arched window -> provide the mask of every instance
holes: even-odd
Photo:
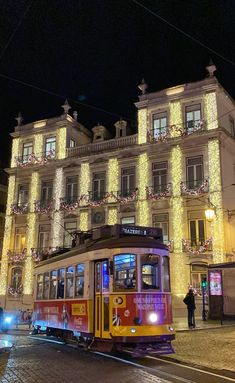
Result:
[[[11,273],[11,287],[16,291],[20,289],[22,285],[22,268],[20,267],[13,267]]]

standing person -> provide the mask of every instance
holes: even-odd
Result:
[[[0,307],[0,331],[2,329],[3,321],[3,319],[4,311],[2,307]]]
[[[191,328],[195,328],[195,315],[194,313],[196,308],[195,303],[194,291],[191,287],[188,292],[183,301],[186,304],[188,312],[188,327]]]

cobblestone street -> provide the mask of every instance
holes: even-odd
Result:
[[[231,327],[222,327],[217,329],[188,331],[182,332],[177,332],[176,339],[173,343],[173,346],[175,350],[175,354],[171,356],[175,359],[208,367],[214,369],[221,369],[235,371],[235,326]]]

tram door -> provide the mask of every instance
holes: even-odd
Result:
[[[109,284],[110,280],[109,275],[109,265],[108,260],[95,261],[95,317],[95,337],[110,339],[110,307]]]

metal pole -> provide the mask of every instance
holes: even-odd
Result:
[[[206,321],[206,317],[205,302],[205,288],[206,287],[202,286],[202,320],[205,321]]]

